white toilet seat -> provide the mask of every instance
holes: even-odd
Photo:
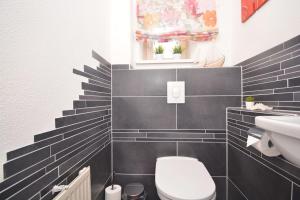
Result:
[[[216,196],[216,189],[215,184],[213,180],[205,167],[203,163],[194,158],[184,157],[163,157],[157,159],[156,165],[155,178],[155,182],[158,194],[161,200],[214,200]]]

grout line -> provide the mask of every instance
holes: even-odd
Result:
[[[128,173],[116,172],[116,175],[123,175],[136,176],[140,176],[138,175],[143,176],[155,176],[155,174],[150,174],[152,173],[148,174],[138,174]]]
[[[242,95],[238,94],[236,95],[228,94],[230,95],[226,94],[212,94],[210,95],[186,95],[185,97],[189,98],[196,97],[217,97],[221,96],[232,97],[238,97]],[[160,95],[154,96],[144,96],[140,95],[142,96],[112,96],[112,98],[167,98],[167,96],[158,96]]]
[[[268,67],[269,67],[278,63],[281,63],[294,58],[298,57],[299,56],[294,56],[293,58],[292,53],[292,52],[285,54],[277,58],[275,58],[271,59],[270,57],[277,54],[278,53],[273,54],[267,57],[270,59],[266,61],[250,67],[246,69],[245,69],[247,73],[262,69]],[[266,67],[256,68],[257,66],[264,64],[268,62],[270,62],[283,57],[289,55],[289,54],[292,56],[288,58],[283,60],[280,60],[276,62],[266,66]],[[284,49],[282,50],[286,50],[288,49]],[[250,62],[248,65],[251,64]],[[247,67],[247,65],[244,66]],[[292,48],[291,46],[290,48]],[[263,57],[262,59],[264,59]],[[252,63],[254,63],[253,61]],[[256,69],[254,69],[255,67]]]
[[[111,177],[114,171],[114,160],[113,145],[114,147],[113,136],[113,110],[112,101],[111,102],[111,115],[110,119],[111,123],[111,135],[110,133],[111,137],[110,139],[111,143],[111,147],[110,151],[111,150],[110,154],[111,158]],[[113,75],[112,71],[113,69],[112,64],[110,65],[111,71],[111,84],[110,82],[111,87],[111,91],[110,98],[112,99],[113,89],[112,85],[113,83]]]
[[[258,163],[259,163],[263,166],[274,172],[280,176],[288,181],[290,181],[291,183],[292,180],[285,176],[281,174],[275,170],[265,164],[261,161],[258,160],[252,156],[244,152],[238,148],[230,144],[228,144],[232,147],[241,152],[245,155],[254,160]],[[296,177],[288,172],[282,169],[282,171],[283,171],[297,179],[299,178],[297,177]],[[233,143],[238,146],[241,146],[235,143],[235,142],[231,141]],[[265,162],[267,160],[265,160],[262,158]]]
[[[107,81],[107,80],[94,75],[86,72],[83,70],[82,71],[74,68],[76,70],[82,73],[84,73],[89,75],[97,79],[90,78],[87,77],[80,74],[79,74],[73,72],[73,74],[77,75],[81,77],[82,77],[96,81],[100,82],[101,81],[105,81],[102,83],[109,82],[107,83],[105,84],[111,84],[109,83],[111,81]],[[96,80],[98,79],[102,79],[100,80]]]
[[[228,165],[228,122],[227,124],[228,120],[228,108],[226,108],[226,176],[227,180],[229,176],[228,175],[228,168],[229,170]],[[226,181],[226,200],[228,200],[228,181]]]
[[[228,181],[230,181],[232,185],[236,188],[245,199],[248,200],[248,198],[246,196],[234,182],[228,177]]]
[[[293,182],[291,182],[291,200],[293,200]]]

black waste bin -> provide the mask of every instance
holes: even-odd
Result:
[[[145,192],[143,184],[139,183],[130,183],[125,186],[123,196],[122,194],[122,199],[125,200],[146,200],[146,196],[147,196],[146,192]]]

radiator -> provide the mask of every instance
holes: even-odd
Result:
[[[85,167],[87,168],[84,168],[80,171],[78,176],[55,197],[54,200],[91,200],[91,186],[90,171],[90,167]]]

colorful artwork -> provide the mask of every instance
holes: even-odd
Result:
[[[162,41],[167,41],[171,39],[181,39],[200,41],[210,40],[216,37],[218,32],[217,25],[216,0],[137,0],[137,22],[136,39],[139,40],[156,39]]]
[[[241,4],[242,20],[243,23],[247,21],[257,10],[265,4],[268,0],[241,0]]]

